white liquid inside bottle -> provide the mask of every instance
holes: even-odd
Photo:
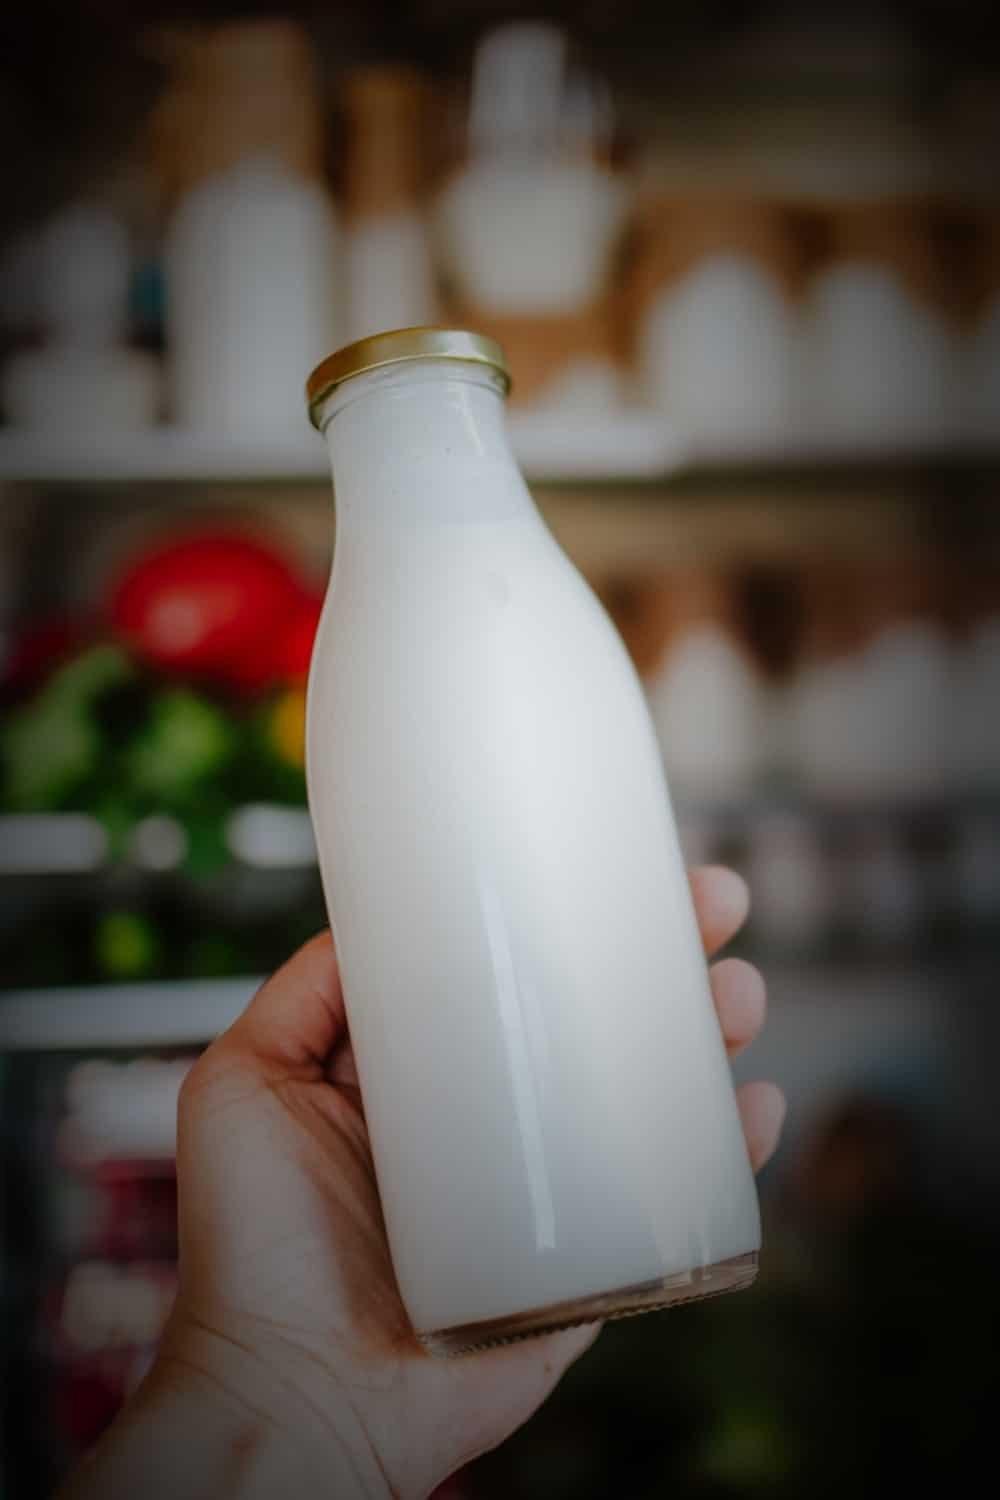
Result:
[[[310,800],[393,1262],[412,1325],[430,1349],[449,1350],[743,1285],[752,1279],[760,1233],[756,1195],[655,739],[641,687],[617,632],[542,522],[512,458],[503,427],[502,380],[485,365],[427,358],[355,375],[336,387],[318,412],[332,451],[337,507],[336,559],[310,675],[307,748]]]

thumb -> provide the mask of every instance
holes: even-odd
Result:
[[[283,1076],[313,1076],[317,1069],[324,1068],[334,1048],[346,1036],[346,1023],[339,970],[330,932],[326,930],[302,946],[259,990],[246,1010],[204,1055],[213,1064],[251,1064],[257,1072],[274,1072]]]

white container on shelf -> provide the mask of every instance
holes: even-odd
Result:
[[[165,1060],[147,1056],[125,1062],[96,1057],[74,1064],[67,1078],[67,1111],[60,1130],[59,1146],[64,1160],[80,1165],[104,1161],[171,1160],[176,1152],[177,1101],[181,1085],[194,1059],[188,1058]]]
[[[37,292],[44,339],[40,346],[24,350],[10,360],[3,374],[2,399],[5,417],[11,426],[83,434],[129,431],[151,425],[159,414],[161,383],[159,363],[151,354],[129,347],[126,341],[131,266],[127,232],[118,219],[99,204],[79,203],[61,212],[40,233],[37,245]]]
[[[434,324],[439,314],[430,246],[424,224],[418,214],[401,212],[361,220],[346,229],[344,248],[344,283],[347,294],[346,322],[350,339],[357,339],[395,327]]]
[[[923,579],[901,567],[833,570],[816,581],[809,641],[788,693],[787,718],[794,764],[803,783],[816,795],[830,800],[883,805],[922,802],[940,797],[948,784],[952,652],[945,630],[922,597]]]
[[[833,216],[831,259],[812,278],[805,304],[805,346],[810,400],[809,429],[818,444],[858,453],[941,447],[953,440],[957,432],[961,370],[958,328],[943,303],[932,260],[927,220],[906,205],[877,202],[839,207]]]
[[[769,695],[761,674],[741,635],[729,579],[691,567],[674,573],[663,585],[667,625],[663,655],[647,686],[649,702],[671,784],[686,797],[711,802],[725,802],[746,795],[766,767],[768,749],[767,714]]]
[[[641,686],[616,631],[540,519],[508,447],[503,418],[504,368],[498,346],[471,334],[403,331],[334,355],[312,377],[313,413],[331,445],[337,512],[335,568],[312,662],[306,739],[310,801],[391,1251],[402,1296],[416,1332],[431,1350],[448,1350],[736,1287],[752,1279],[760,1235],[756,1196],[659,756]]]
[[[773,205],[734,194],[730,199],[695,193],[664,198],[648,204],[635,279],[639,314],[638,360],[641,392],[645,401],[660,412],[690,452],[710,458],[749,457],[779,453],[796,437],[801,380],[801,337],[793,291],[794,259],[782,215]]]
[[[942,709],[946,701],[947,655],[943,641],[932,627],[916,625],[894,628],[853,658],[805,668],[794,685],[794,730],[798,744],[800,769],[810,788],[822,795],[860,801],[921,799],[939,792],[943,783]]]
[[[623,222],[626,203],[625,187],[607,170],[591,163],[538,160],[529,156],[524,159],[473,162],[445,188],[437,207],[439,228],[451,276],[467,303],[493,312],[551,314],[571,312],[588,305],[600,291],[609,266],[612,247]]]
[[[662,412],[682,441],[697,453],[712,458],[779,454],[795,433],[801,343],[796,317],[780,284],[769,269],[740,254],[719,254],[708,258],[676,284],[662,290],[647,310],[640,329],[641,392],[648,403]]]
[[[395,65],[362,68],[347,79],[345,93],[349,127],[345,192],[344,271],[347,337],[353,341],[390,328],[431,324],[438,320],[438,302],[432,253],[422,198],[427,176],[427,85],[419,73]]]
[[[629,198],[623,181],[597,159],[605,147],[607,105],[601,85],[571,67],[566,33],[552,24],[512,23],[492,31],[479,48],[475,61],[468,129],[468,160],[443,188],[435,209],[443,260],[462,302],[489,313],[553,315],[588,308],[602,291],[625,218]]]
[[[338,322],[335,307],[338,237],[332,204],[321,182],[298,175],[276,156],[261,154],[203,179],[181,200],[169,229],[165,254],[167,289],[167,330],[174,419],[184,426],[208,430],[252,444],[306,437],[301,408],[301,375],[335,339]]]

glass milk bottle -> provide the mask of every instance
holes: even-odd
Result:
[[[417,1335],[430,1351],[448,1352],[742,1287],[754,1280],[760,1233],[756,1194],[652,725],[634,667],[602,608],[544,526],[507,445],[503,401],[509,381],[501,349],[489,339],[459,330],[412,329],[378,335],[333,354],[309,378],[310,412],[330,444],[338,517],[334,569],[312,662],[307,732],[309,794],[382,1204],[400,1292]]]

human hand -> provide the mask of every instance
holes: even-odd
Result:
[[[180,1292],[145,1399],[170,1403],[179,1441],[186,1411],[202,1433],[215,1407],[233,1440],[224,1493],[239,1493],[240,1452],[255,1485],[268,1470],[275,1482],[323,1483],[323,1492],[343,1496],[425,1497],[455,1469],[501,1442],[533,1413],[599,1331],[592,1325],[445,1361],[428,1355],[414,1337],[396,1288],[381,1213],[331,937],[324,933],[309,943],[265,984],[239,1020],[204,1053],[185,1081],[179,1111]],[[727,1049],[732,1056],[754,1039],[764,1021],[764,983],[755,968],[729,957],[713,965],[712,988]],[[741,926],[747,911],[746,886],[731,872],[711,868],[691,876],[696,909],[707,953],[716,952]],[[757,1169],[775,1149],[785,1106],[773,1084],[749,1084],[737,1095],[751,1159]],[[261,1427],[269,1456],[261,1460]]]

